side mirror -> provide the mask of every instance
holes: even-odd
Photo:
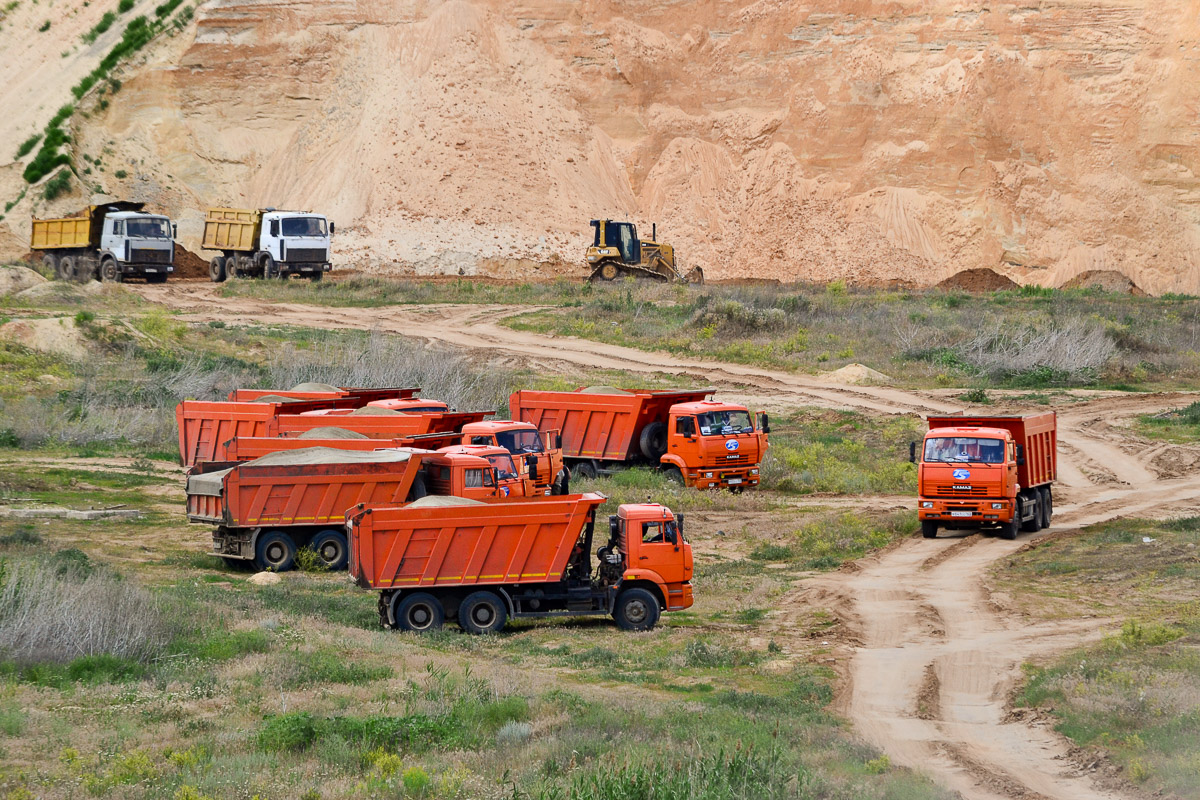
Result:
[[[910,441],[909,446],[909,461],[912,463],[916,463],[916,453],[917,443],[914,441]]]
[[[611,515],[609,518],[610,538],[610,542],[615,542],[617,538],[619,529],[618,518],[616,515]]]
[[[330,236],[334,235],[335,231],[335,223],[331,221],[329,224],[329,232]]]
[[[1025,450],[1023,445],[1019,444],[1016,447],[1016,461],[1017,465],[1025,465],[1026,461],[1025,456]]]
[[[676,526],[681,535],[684,531],[684,514],[676,514]]]
[[[536,456],[531,455],[526,457],[526,463],[528,470],[530,479],[536,482],[538,479],[538,460]]]
[[[172,238],[177,240],[178,236],[178,230],[177,223],[172,223]]]
[[[562,448],[563,439],[561,432],[555,436],[555,448],[561,450]]]
[[[760,412],[760,427],[763,433],[769,434],[770,432],[769,415],[765,412]]]

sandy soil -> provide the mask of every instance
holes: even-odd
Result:
[[[1020,666],[1099,638],[1114,626],[1109,620],[1082,619],[1032,625],[1004,607],[989,591],[986,574],[995,561],[1011,556],[1033,537],[1022,534],[1017,541],[943,533],[937,540],[910,539],[836,573],[805,579],[784,598],[774,620],[783,638],[817,607],[832,608],[845,627],[834,653],[845,680],[839,695],[840,708],[867,740],[887,753],[893,761],[923,772],[965,797],[1080,800],[1134,797],[1134,792],[1075,762],[1068,743],[1039,721],[1008,714],[1009,695],[1020,678]],[[771,396],[778,405],[813,404],[882,413],[917,414],[960,411],[961,404],[943,395],[877,386],[838,386],[815,377],[646,352],[587,341],[507,330],[498,321],[529,308],[506,306],[443,306],[336,309],[218,297],[212,284],[176,284],[130,287],[198,322],[273,323],[325,328],[377,329],[527,362],[683,374],[727,388],[730,395]],[[1081,401],[1059,409],[1060,469],[1052,534],[1121,516],[1150,517],[1200,513],[1200,484],[1193,478],[1200,448],[1149,442],[1135,437],[1122,422],[1138,414],[1179,405],[1189,398],[1184,392],[1137,395],[1082,393]],[[854,503],[897,502],[894,498],[853,498]]]

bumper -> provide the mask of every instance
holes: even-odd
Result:
[[[283,263],[277,265],[281,273],[290,274],[309,274],[332,271],[332,265],[329,263],[321,263],[314,262],[310,263]]]
[[[156,264],[126,263],[121,266],[122,274],[171,274],[174,270],[173,265]]]
[[[685,475],[686,485],[701,489],[757,488],[760,478],[758,466],[754,465],[732,469],[728,468],[696,469],[688,471]]]
[[[671,611],[682,610],[693,606],[693,592],[690,582],[684,582],[680,584],[668,584],[668,589],[667,606],[666,610]]]
[[[918,504],[918,515],[920,520],[936,521],[942,523],[988,525],[1011,521],[1014,511],[1012,501],[1007,499],[975,498],[959,500],[951,498],[928,498],[920,497]]]
[[[213,547],[212,554],[228,558],[252,559],[254,557],[251,540],[248,533],[221,532],[213,531]]]

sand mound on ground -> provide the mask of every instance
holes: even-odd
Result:
[[[87,342],[75,324],[73,319],[68,317],[41,319],[13,320],[0,327],[0,337],[20,344],[31,349],[60,355],[75,360],[84,358],[87,353]]]
[[[1144,297],[1145,293],[1131,279],[1122,273],[1114,270],[1092,270],[1080,273],[1063,284],[1061,288],[1068,289],[1095,289],[1106,292],[1128,294]]]
[[[174,271],[170,276],[174,278],[196,279],[209,277],[209,263],[185,248],[178,241],[175,245],[174,260]]]
[[[937,284],[938,288],[949,289],[956,289],[971,292],[985,292],[1001,290],[1011,290],[1020,287],[1017,283],[989,268],[962,270]]]
[[[18,266],[0,268],[0,296],[6,296],[13,295],[33,287],[47,282],[45,278],[34,270]]]
[[[823,374],[821,378],[830,382],[853,385],[871,385],[892,383],[892,379],[885,374],[859,363],[851,363],[839,369]]]
[[[103,290],[103,286],[100,282],[91,281],[80,283],[57,281],[47,281],[19,292],[13,296],[20,299],[34,301],[63,302],[67,303],[78,302],[83,302],[88,296],[97,294]]]

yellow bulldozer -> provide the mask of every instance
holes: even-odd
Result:
[[[651,240],[639,240],[634,223],[592,219],[591,224],[595,232],[592,244],[586,250],[587,267],[590,271],[589,282],[612,281],[625,277],[635,277],[673,283],[703,283],[703,270],[697,266],[685,275],[678,269],[673,246],[656,241],[656,224],[652,226]]]

